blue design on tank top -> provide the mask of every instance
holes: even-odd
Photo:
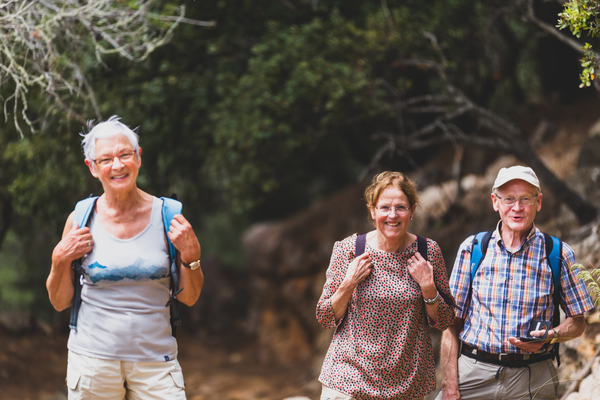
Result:
[[[138,257],[133,264],[125,267],[110,267],[104,266],[97,262],[92,263],[88,267],[88,274],[90,279],[93,283],[97,283],[101,281],[109,281],[116,282],[124,280],[133,281],[141,281],[156,280],[166,278],[168,275],[168,269],[163,266],[147,265],[148,261]]]

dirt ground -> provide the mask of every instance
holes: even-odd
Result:
[[[303,396],[316,399],[321,386],[311,374],[310,367],[300,365],[289,367],[257,362],[256,351],[252,347],[237,343],[230,345],[214,342],[210,344],[188,332],[182,332],[178,335],[179,349],[179,359],[183,369],[186,382],[186,392],[188,400],[281,400],[288,397]],[[67,355],[67,334],[49,336],[41,332],[16,335],[0,332],[0,400],[66,400],[65,380]]]

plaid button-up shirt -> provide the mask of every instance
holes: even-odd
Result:
[[[544,235],[534,226],[521,247],[515,252],[510,252],[504,245],[499,231],[500,222],[492,235],[484,258],[473,280],[471,299],[468,298],[470,283],[472,241],[474,236],[467,238],[460,246],[450,280],[450,288],[457,304],[461,309],[456,309],[457,317],[464,319],[464,327],[459,337],[462,341],[481,350],[492,353],[528,353],[508,343],[508,337],[526,337],[531,319],[552,321],[554,309],[553,300],[554,286],[551,268],[546,258]],[[593,303],[583,281],[576,278],[570,267],[576,262],[573,250],[563,241],[561,273],[561,305],[567,317],[584,313],[593,307]],[[548,350],[544,346],[539,352]]]

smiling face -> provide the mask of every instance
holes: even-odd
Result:
[[[406,233],[411,219],[416,208],[416,204],[411,206],[408,198],[403,191],[395,187],[391,186],[382,191],[374,207],[370,209],[371,215],[375,223],[377,231],[390,243],[401,241]],[[387,212],[380,209],[387,207],[393,211]],[[399,211],[404,208],[407,211]]]
[[[99,179],[103,186],[105,191],[126,191],[136,187],[136,181],[141,163],[141,157],[135,154],[126,161],[121,161],[118,156],[128,153],[134,152],[134,148],[125,135],[117,135],[110,137],[96,140],[96,161],[113,158],[112,163],[104,166],[90,160],[85,160],[93,176]],[[141,156],[141,148],[139,148],[139,153]]]
[[[537,212],[540,211],[542,202],[542,195],[540,192],[536,199],[532,205],[523,205],[521,201],[517,201],[511,205],[503,204],[502,200],[492,193],[492,198],[494,210],[498,212],[502,221],[502,227],[503,231],[510,231],[511,234],[523,237],[526,237],[532,227]],[[496,191],[500,197],[513,197],[517,198],[526,197],[535,197],[538,192],[534,186],[522,180],[512,180],[501,186]]]

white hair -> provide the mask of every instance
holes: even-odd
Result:
[[[100,139],[113,137],[117,135],[122,135],[126,137],[134,148],[135,153],[139,156],[139,137],[134,131],[124,124],[119,121],[120,117],[113,115],[107,120],[94,125],[93,120],[88,122],[87,127],[90,132],[79,134],[83,137],[82,144],[84,155],[87,160],[94,161],[96,157],[96,140]]]

